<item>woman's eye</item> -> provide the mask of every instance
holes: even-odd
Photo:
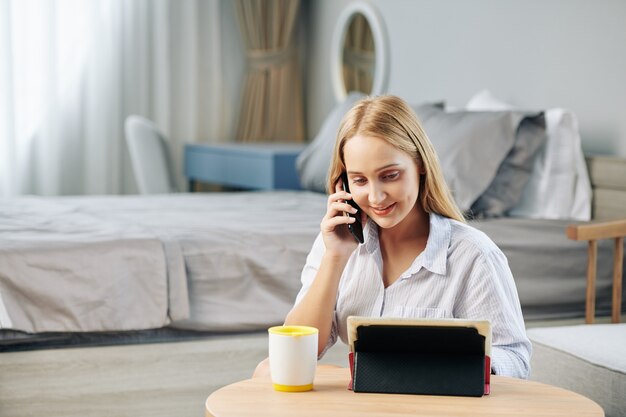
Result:
[[[394,180],[398,178],[399,176],[399,172],[392,172],[394,173],[387,174],[383,176],[383,179],[386,180]]]
[[[354,184],[360,185],[365,183],[365,179],[363,178],[354,178],[353,181]]]

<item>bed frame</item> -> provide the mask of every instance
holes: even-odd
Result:
[[[594,220],[604,220],[626,218],[626,159],[606,156],[592,156],[586,158],[591,183],[593,191],[592,216]]]

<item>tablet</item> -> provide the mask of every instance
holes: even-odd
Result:
[[[347,321],[352,377],[352,387],[355,392],[370,392],[412,394],[480,396],[489,392],[491,344],[491,327],[489,321],[483,320],[451,319],[411,319],[350,316]]]

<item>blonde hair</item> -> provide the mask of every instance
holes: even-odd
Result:
[[[454,201],[444,178],[436,152],[421,125],[416,115],[408,104],[399,97],[389,95],[365,98],[360,101],[344,116],[338,131],[335,146],[329,171],[327,189],[329,193],[334,193],[335,185],[342,174],[346,169],[344,159],[344,146],[348,140],[358,135],[371,136],[383,139],[396,148],[414,158],[420,171],[423,172],[419,199],[424,210],[428,213],[436,213],[443,216],[460,221],[465,221],[463,215]]]

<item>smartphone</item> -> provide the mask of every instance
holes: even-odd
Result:
[[[351,233],[360,244],[364,243],[364,238],[362,225],[361,218],[361,210],[359,206],[352,200],[346,200],[346,202],[359,211],[355,214],[349,213],[344,212],[344,216],[345,215],[356,218],[355,223],[348,224],[348,227]],[[343,172],[342,177],[343,190],[350,193],[347,174],[346,172]]]

